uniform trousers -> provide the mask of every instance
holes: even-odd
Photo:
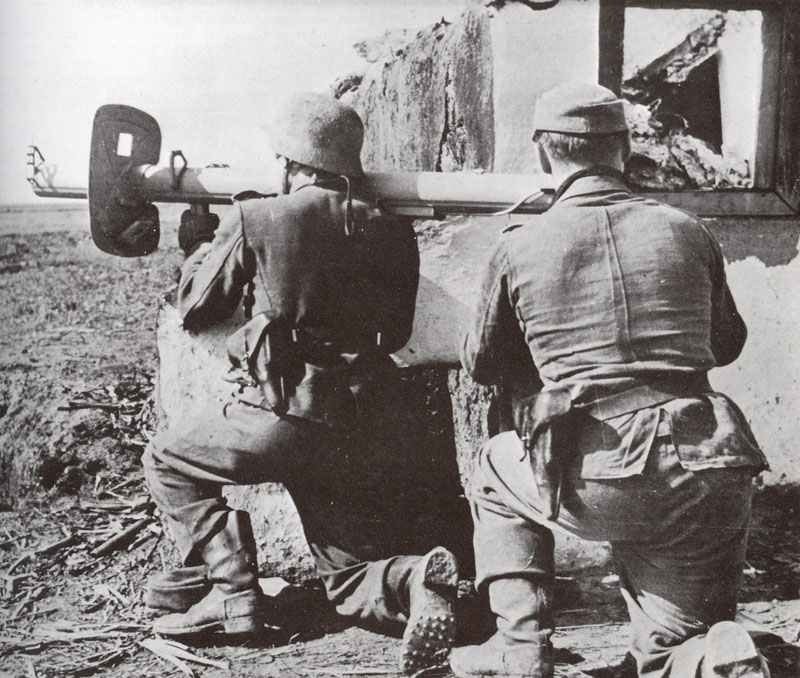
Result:
[[[704,635],[713,623],[735,618],[737,594],[745,553],[752,498],[752,468],[711,468],[696,472],[684,469],[667,430],[665,436],[660,427],[641,473],[621,478],[597,480],[580,479],[579,466],[571,464],[562,496],[562,509],[555,523],[545,518],[545,506],[537,490],[530,461],[516,433],[507,431],[490,439],[480,453],[470,495],[476,537],[475,546],[477,583],[528,572],[531,562],[548,562],[541,554],[522,554],[517,545],[532,543],[529,532],[547,528],[564,531],[588,540],[610,542],[630,618],[630,652],[636,661],[640,675],[649,678],[681,678],[698,676],[704,653]]]
[[[393,440],[381,440],[379,430],[367,437],[362,431],[347,431],[293,416],[280,417],[256,405],[261,399],[257,389],[249,390],[225,405],[211,404],[197,415],[175,423],[152,440],[143,457],[145,476],[154,500],[169,521],[184,565],[202,564],[201,549],[225,524],[229,507],[222,495],[223,486],[279,482],[287,487],[298,511],[309,546],[328,596],[338,613],[363,626],[387,633],[401,633],[408,617],[407,582],[418,555],[397,555],[424,552],[409,536],[386,529],[386,516],[403,518],[393,503],[402,496],[402,478],[413,474],[402,448],[392,449]],[[464,524],[468,524],[468,513],[463,506]]]

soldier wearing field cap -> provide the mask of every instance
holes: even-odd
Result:
[[[442,660],[456,634],[453,609],[458,573],[454,554],[438,546],[424,555],[396,555],[379,541],[364,544],[369,539],[351,525],[338,523],[341,512],[330,496],[359,505],[361,486],[382,470],[371,467],[382,431],[370,431],[372,413],[391,402],[395,370],[389,355],[404,345],[411,334],[418,280],[419,257],[413,227],[382,214],[364,188],[360,158],[363,124],[355,110],[325,95],[310,93],[292,97],[267,128],[282,168],[283,194],[240,201],[216,231],[189,219],[182,222],[179,240],[187,255],[178,290],[178,306],[186,329],[199,332],[229,317],[244,299],[247,307],[260,298],[251,319],[227,341],[237,386],[229,403],[210,406],[198,416],[174,423],[150,443],[143,460],[151,494],[172,526],[183,564],[149,582],[147,604],[171,613],[156,620],[153,630],[164,635],[187,637],[200,632],[259,633],[269,619],[259,590],[256,546],[247,512],[230,509],[220,493],[225,485],[284,482],[293,497],[328,597],[338,612],[354,622],[377,630],[403,633],[400,667],[409,672]],[[385,499],[388,491],[371,487]]]
[[[569,82],[542,94],[534,114],[534,137],[542,164],[559,186],[550,210],[528,223],[505,230],[489,262],[474,322],[463,341],[462,364],[478,383],[514,386],[508,429],[492,437],[481,450],[471,485],[477,587],[487,591],[498,630],[485,644],[453,650],[451,668],[459,677],[492,676],[543,678],[553,677],[554,531],[611,544],[631,622],[631,650],[640,676],[665,678],[766,677],[770,673],[750,635],[733,621],[751,511],[752,478],[768,466],[740,410],[728,397],[711,389],[706,372],[737,359],[747,334],[726,282],[724,263],[717,240],[696,217],[630,192],[621,173],[631,148],[622,101],[609,90],[593,84]],[[521,375],[527,375],[528,393],[520,392]]]

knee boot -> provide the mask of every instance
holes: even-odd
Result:
[[[166,612],[184,612],[207,595],[211,589],[211,585],[207,578],[206,564],[194,566],[187,566],[164,571],[151,576],[148,580],[144,595],[144,603],[149,608]]]
[[[461,678],[472,678],[482,676],[492,676],[507,678],[551,678],[553,674],[553,652],[550,640],[553,630],[552,596],[553,580],[515,576],[493,580],[488,585],[490,608],[496,616],[497,631],[491,638],[481,645],[463,647],[453,651],[450,662],[453,673]]]
[[[487,586],[490,607],[496,618],[497,632],[483,644],[458,648],[451,653],[450,663],[453,673],[461,678],[488,676],[511,678],[551,678],[553,674],[553,653],[550,637],[553,631],[554,539],[550,530],[508,511],[496,492],[491,491],[491,475],[484,469],[484,481],[472,499],[476,569],[476,585],[481,589]]]
[[[207,575],[211,588],[202,600],[190,607],[186,612],[167,615],[155,621],[153,628],[156,633],[173,636],[189,635],[211,631],[223,631],[230,634],[255,633],[263,629],[262,612],[262,594],[258,585],[257,559],[255,543],[248,514],[241,511],[227,511],[222,528],[216,532],[202,549],[202,557],[207,569]]]
[[[405,673],[412,673],[424,668],[445,662],[456,636],[456,622],[455,609],[458,586],[458,565],[455,556],[445,548],[437,547],[415,562],[413,566],[401,575],[402,581],[398,588],[409,618],[402,638],[400,653],[400,668]]]

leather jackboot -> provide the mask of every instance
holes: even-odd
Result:
[[[205,565],[187,566],[164,571],[151,576],[148,580],[144,595],[144,603],[149,608],[166,612],[185,612],[193,605],[203,599],[210,591],[211,585],[207,578],[207,569]]]
[[[455,639],[456,633],[455,607],[458,587],[458,565],[455,556],[445,548],[437,547],[429,552],[416,563],[408,578],[407,591],[409,612],[407,625],[402,638],[400,654],[400,668],[405,673],[413,673],[423,668],[444,663]]]
[[[491,676],[510,678],[551,678],[553,674],[553,652],[550,640],[553,630],[552,600],[555,577],[553,533],[548,529],[511,510],[505,500],[507,490],[502,475],[503,465],[494,463],[494,458],[518,453],[516,446],[507,447],[508,439],[500,435],[485,446],[479,455],[472,479],[470,500],[474,526],[474,546],[476,570],[476,586],[481,590],[487,587],[490,607],[496,618],[497,632],[485,643],[455,649],[451,654],[450,665],[455,675],[464,678]]]
[[[263,629],[262,610],[262,594],[258,585],[256,548],[248,513],[240,511],[229,511],[222,529],[214,535],[203,549],[202,555],[207,567],[207,576],[212,588],[199,602],[191,606],[186,612],[170,614],[155,621],[153,628],[156,633],[172,636],[181,636],[213,631],[223,631],[229,634],[255,633]]]
[[[770,673],[766,661],[757,649],[750,635],[743,627],[732,621],[722,621],[713,625],[706,636],[705,643],[705,653],[702,666],[702,678],[770,678]]]
[[[458,648],[451,655],[450,664],[455,675],[464,678],[491,676],[507,678],[552,678],[554,669],[553,662],[553,650],[549,639],[553,632],[552,599],[553,582],[551,578],[514,576],[492,580],[488,586],[490,605],[497,618],[497,632],[483,644]]]

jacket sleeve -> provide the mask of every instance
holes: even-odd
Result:
[[[719,244],[711,233],[707,231],[712,245],[711,277],[712,281],[711,318],[711,331],[710,335],[712,351],[718,365],[722,366],[732,363],[740,354],[744,346],[747,336],[747,327],[739,313],[732,295],[727,283],[723,258]]]
[[[212,243],[202,243],[183,263],[178,291],[178,305],[185,329],[193,331],[202,330],[226,319],[232,315],[241,299],[244,286],[252,279],[256,272],[255,259],[252,253],[247,247],[244,238],[241,207],[236,204],[230,215],[225,218],[216,232]]]
[[[522,366],[523,371],[529,371],[533,365],[522,331],[519,326],[510,297],[507,256],[504,244],[502,240],[493,253],[484,275],[477,307],[473,321],[463,341],[461,352],[461,361],[464,368],[476,382],[487,385],[501,383],[504,377]]]

